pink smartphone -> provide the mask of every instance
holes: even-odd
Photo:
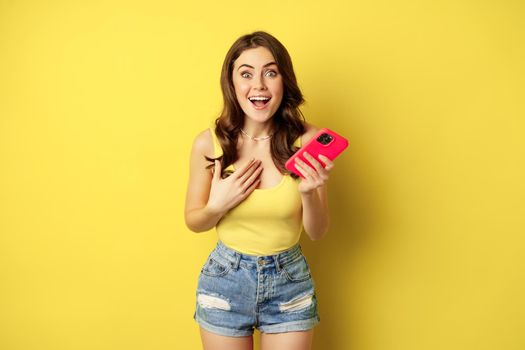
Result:
[[[331,130],[326,128],[322,128],[304,145],[293,155],[289,158],[285,164],[286,169],[304,178],[300,172],[295,167],[295,158],[298,157],[307,164],[313,167],[309,161],[304,157],[303,152],[307,152],[322,164],[325,165],[318,157],[320,153],[333,161],[348,145],[348,140]]]

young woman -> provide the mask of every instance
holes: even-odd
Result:
[[[265,32],[257,31],[237,39],[226,55],[221,72],[221,85],[224,101],[223,111],[212,126],[196,135],[191,153],[189,182],[186,199],[185,220],[189,229],[195,232],[203,232],[215,227],[219,238],[217,244],[204,265],[198,280],[195,320],[199,323],[204,350],[244,350],[253,348],[252,334],[255,328],[261,331],[261,346],[263,350],[296,350],[310,349],[313,335],[313,328],[320,320],[317,309],[317,301],[310,269],[298,242],[303,229],[312,240],[318,240],[326,234],[329,222],[326,184],[329,172],[335,166],[327,157],[319,156],[321,162],[306,154],[313,167],[301,161],[295,163],[303,178],[285,170],[285,162],[298,148],[312,137],[318,129],[305,121],[298,107],[305,101],[298,87],[290,56],[284,46],[273,36]]]

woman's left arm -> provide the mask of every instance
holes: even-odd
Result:
[[[302,205],[303,209],[302,217],[304,229],[311,240],[319,240],[327,233],[329,225],[329,216],[327,198],[327,186],[326,183],[311,192],[305,193],[301,192]]]
[[[329,225],[329,215],[327,189],[327,184],[329,172],[333,169],[334,165],[330,159],[320,154],[319,159],[323,164],[319,162],[309,154],[305,152],[304,156],[313,167],[300,160],[299,157],[296,158],[295,167],[303,176],[298,188],[301,195],[303,211],[302,216],[304,229],[308,236],[313,240],[317,240],[323,237],[327,233]],[[315,127],[308,124],[308,130],[305,136],[306,140],[310,138],[319,130]]]

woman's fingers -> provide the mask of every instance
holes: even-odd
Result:
[[[328,174],[331,169],[333,169],[334,164],[329,158],[321,154],[318,154],[319,160],[318,160],[306,152],[304,152],[305,158],[309,161],[313,168],[315,168],[316,173],[314,177],[318,176],[321,180],[326,181],[328,180],[329,174]],[[312,168],[307,164],[303,162],[303,165],[307,170]]]
[[[243,166],[236,170],[233,175],[236,177],[234,178],[241,178],[256,162],[255,158],[253,158]]]
[[[327,157],[321,154],[319,154],[319,157],[320,159],[325,165],[324,169],[327,171],[331,171],[334,167],[334,163]]]
[[[240,183],[243,184],[252,176],[254,172],[262,170],[262,163],[260,160],[256,160],[253,164],[243,175],[239,177]]]
[[[301,174],[303,178],[306,178],[306,175],[304,171],[300,165],[297,161],[298,160],[295,160],[294,165],[295,165],[295,169]]]
[[[304,152],[303,154],[304,156],[317,171],[317,172],[321,172],[325,169],[323,167],[319,162],[319,161],[312,156],[307,152]]]
[[[255,171],[252,172],[251,176],[246,179],[243,184],[241,188],[241,191],[244,193],[253,183],[254,182],[261,180],[259,179],[258,179],[263,169],[262,166],[262,164],[260,164]]]
[[[313,178],[317,176],[317,172],[305,163],[305,162],[298,158],[296,158],[296,169],[298,165],[303,171],[304,172],[302,172],[305,177],[309,177]]]
[[[249,186],[241,196],[241,200],[247,199],[246,198],[247,196],[253,192],[260,182],[262,180],[258,179],[257,179]]]

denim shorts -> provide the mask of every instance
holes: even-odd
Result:
[[[299,244],[283,252],[267,256],[259,256],[243,254],[226,246],[219,240],[217,245],[207,258],[199,276],[196,297],[195,321],[204,329],[220,335],[239,337],[252,335],[255,328],[264,333],[277,333],[295,331],[304,331],[312,328],[320,322],[317,307],[317,300],[314,288],[314,282],[308,265]]]

